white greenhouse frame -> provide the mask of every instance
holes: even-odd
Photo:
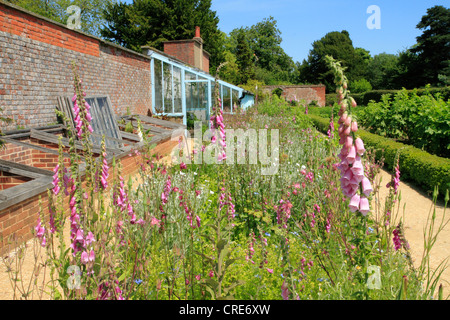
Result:
[[[201,70],[188,65],[174,58],[172,58],[153,49],[148,49],[147,54],[151,59],[151,79],[152,109],[153,113],[159,115],[164,115],[172,117],[182,117],[184,126],[187,124],[187,113],[191,111],[205,111],[205,120],[209,121],[214,99],[214,88],[216,79],[211,75]],[[239,105],[244,109],[246,109],[253,104],[253,94],[244,89],[219,79],[217,81],[220,86],[220,96],[224,113],[233,113],[234,104]],[[202,96],[197,92],[194,96],[186,90],[193,89],[192,84],[196,84],[204,90]],[[177,76],[174,76],[174,68],[180,69],[180,88],[177,88]],[[170,80],[164,76],[164,69],[170,70]],[[181,110],[176,102],[176,99],[181,99]],[[246,104],[242,105],[240,100],[245,97]],[[160,84],[156,77],[160,71]],[[197,104],[193,103],[193,98],[198,99]],[[167,97],[165,90],[171,92]],[[188,96],[192,100],[188,104]],[[170,106],[165,105],[168,101]],[[169,86],[166,84],[170,81]],[[179,97],[174,96],[179,94]],[[158,68],[161,68],[159,72]]]

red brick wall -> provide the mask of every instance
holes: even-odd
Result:
[[[5,114],[17,122],[1,129],[6,130],[15,129],[17,125],[28,127],[44,126],[56,122],[55,108],[58,96],[73,96],[71,61],[76,61],[79,68],[79,74],[83,81],[84,89],[87,95],[109,95],[115,112],[120,115],[125,114],[128,110],[133,113],[146,114],[151,107],[151,92],[150,88],[151,78],[149,59],[144,56],[107,43],[99,39],[66,28],[62,25],[48,21],[0,2],[0,106],[5,109]]]
[[[5,190],[31,180],[31,178],[29,178],[9,173],[10,172],[4,172],[0,171],[0,191]]]
[[[99,57],[99,41],[93,38],[87,37],[80,33],[61,27],[52,23],[29,15],[23,12],[18,11],[12,8],[7,7],[0,4],[1,8],[0,13],[0,30],[15,35],[71,50]]]
[[[265,86],[263,90],[267,93],[271,94],[270,93],[277,88],[279,88],[283,90],[281,97],[287,100],[292,100],[297,99],[297,101],[304,100],[306,104],[308,104],[313,101],[317,102],[319,106],[325,106],[325,85],[273,85],[271,86]]]
[[[0,152],[0,159],[9,161],[34,167],[49,170],[53,170],[58,162],[58,155],[45,152],[27,147],[14,144],[6,143],[3,148]],[[35,139],[26,138],[18,140],[19,141],[40,146],[44,146],[49,149],[58,150],[59,147],[55,144],[48,143]],[[70,162],[68,158],[65,160],[65,164],[69,165]],[[68,153],[68,148],[63,148],[64,152]]]
[[[185,41],[167,42],[164,43],[164,53],[172,56],[184,62],[193,66],[195,65],[194,55],[194,51],[195,41],[190,39],[189,41]]]

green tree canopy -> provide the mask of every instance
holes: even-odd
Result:
[[[340,32],[335,31],[327,33],[323,38],[314,42],[308,56],[307,60],[304,60],[300,69],[300,77],[303,82],[314,83],[321,83],[326,85],[328,92],[333,92],[335,88],[333,80],[333,75],[327,66],[324,59],[326,55],[330,55],[335,59],[341,62],[342,66],[346,69],[346,74],[349,81],[361,79],[364,75],[366,71],[365,50],[356,50],[353,45],[348,32],[344,30]]]
[[[240,29],[237,36],[236,55],[237,64],[238,64],[240,72],[240,77],[239,82],[243,84],[247,83],[249,80],[254,78],[255,74],[254,70],[255,64],[254,59],[255,61],[254,54],[250,47],[250,45],[245,32],[241,29]]]
[[[264,19],[256,24],[249,27],[243,27],[232,30],[229,34],[226,41],[226,48],[236,55],[238,65],[239,63],[241,72],[253,74],[255,79],[267,84],[290,83],[295,79],[294,75],[296,68],[294,61],[286,54],[281,46],[282,39],[280,31],[277,26],[277,21],[272,17]],[[253,71],[249,66],[253,65]],[[244,76],[248,78],[253,76]]]
[[[135,0],[129,5],[121,2],[109,4],[104,13],[106,23],[101,32],[102,36],[108,40],[139,52],[142,46],[147,45],[163,51],[163,41],[193,39],[196,25],[201,28],[201,36],[204,41],[204,49],[211,54],[210,69],[213,73],[217,66],[224,61],[223,42],[223,37],[218,27],[219,18],[217,17],[216,12],[211,10],[211,0]]]
[[[374,56],[372,60],[369,63],[367,74],[367,78],[372,85],[373,89],[395,89],[396,85],[395,80],[399,72],[399,68],[398,64],[399,60],[399,56],[394,54],[381,53]]]
[[[422,77],[422,83],[424,84],[428,83],[435,84],[438,82],[438,75],[441,74],[446,76],[450,76],[450,9],[442,6],[435,6],[428,9],[427,14],[423,16],[421,20],[416,27],[424,32],[421,35],[417,37],[417,45],[410,49],[411,53],[417,54],[422,64],[422,68],[423,72]]]

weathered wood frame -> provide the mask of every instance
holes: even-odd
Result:
[[[47,189],[52,188],[52,180],[53,172],[51,171],[26,165],[0,159],[0,170],[16,174],[33,179],[19,185],[0,191],[0,211],[46,191]],[[21,138],[34,138],[48,143],[59,144],[59,140],[65,146],[69,146],[69,140],[65,137],[60,138],[56,133],[63,133],[69,129],[64,125],[50,125],[52,126],[10,131],[5,133],[5,135],[0,137],[4,142],[18,145],[52,154],[59,155],[59,151],[41,146],[17,140]],[[128,115],[121,117],[116,117],[115,122],[118,128],[120,127],[116,120],[124,120],[132,123],[133,127],[137,127],[137,118],[141,120],[142,125],[145,130],[150,130],[151,136],[150,143],[160,144],[172,138],[174,134],[184,132],[187,126],[151,117],[139,115]],[[131,150],[137,150],[142,148],[144,144],[138,135],[118,130],[120,133],[120,139],[105,135],[105,139],[120,143],[123,146],[119,148],[107,148],[107,156],[108,163],[111,163],[113,157],[119,159],[128,155]],[[84,175],[85,167],[82,162],[79,167],[80,174]],[[82,150],[82,144],[76,140],[75,146],[78,150]],[[93,150],[96,154],[101,152],[100,146],[94,146]],[[93,135],[100,138],[103,136],[93,132]],[[64,157],[70,157],[69,153],[64,153]],[[80,155],[81,160],[85,159]]]

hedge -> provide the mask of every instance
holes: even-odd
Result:
[[[444,197],[448,189],[450,193],[450,159],[439,157],[428,153],[412,146],[403,144],[371,133],[361,129],[359,129],[357,133],[364,142],[366,148],[372,148],[376,153],[377,160],[384,156],[384,162],[388,170],[393,170],[396,153],[399,152],[399,161],[402,180],[414,182],[426,192],[433,191],[436,185],[439,185],[439,193],[440,197]],[[319,116],[310,114],[309,117],[319,131],[326,133],[329,127],[329,119],[323,118]],[[338,123],[335,121],[336,135],[337,133]]]
[[[374,102],[379,102],[384,94],[391,94],[392,98],[399,90],[373,90],[365,93],[364,92],[364,96],[361,104],[366,105],[372,100],[376,101]],[[415,90],[417,94],[419,96],[427,92],[428,92],[433,95],[437,93],[441,94],[444,101],[450,99],[450,87],[443,87],[441,88],[416,89],[410,90],[406,90],[410,93],[411,93]]]
[[[372,99],[376,102],[381,101],[381,97],[385,94],[391,94],[392,98],[399,90],[372,90],[364,93],[356,94],[350,94],[355,100],[357,104],[361,106],[366,106]],[[434,95],[438,93],[442,95],[443,100],[447,100],[450,99],[450,87],[443,87],[441,88],[415,89],[419,96],[427,92]],[[337,102],[337,97],[335,93],[326,94],[326,106],[332,105]],[[409,93],[413,92],[413,90],[407,90]]]

